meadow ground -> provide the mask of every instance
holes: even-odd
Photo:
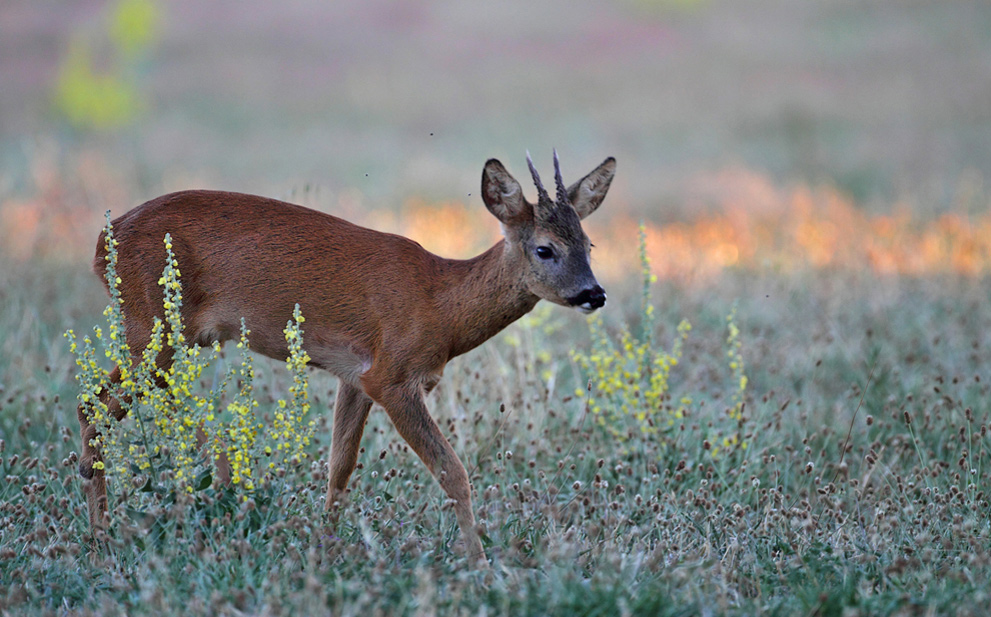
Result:
[[[991,12],[985,2],[858,2],[753,0],[503,3],[420,2],[398,11],[393,3],[174,2],[0,3],[0,520],[0,615],[435,615],[986,615],[991,552],[989,424],[991,376],[991,202],[983,178],[990,177]],[[76,366],[63,332],[91,333],[107,301],[88,263],[105,208],[117,214],[147,198],[181,188],[226,188],[287,198],[413,238],[443,255],[467,256],[492,242],[499,229],[477,199],[479,166],[495,155],[520,177],[526,148],[544,170],[552,147],[560,149],[568,178],[613,154],[620,168],[605,208],[588,220],[594,266],[611,298],[598,323],[558,307],[544,307],[452,365],[427,404],[470,471],[491,571],[472,571],[457,550],[457,522],[440,489],[379,410],[373,411],[347,505],[334,525],[322,513],[334,378],[310,372],[311,417],[318,421],[306,460],[247,495],[204,482],[192,499],[116,487],[114,528],[103,546],[92,544],[77,466]],[[257,358],[254,397],[269,420],[294,382],[281,364]],[[143,52],[120,55],[136,28],[113,28],[113,7],[154,7]],[[646,219],[653,313],[644,310],[636,247],[638,219]],[[236,362],[231,346],[217,367],[202,373],[206,388]],[[129,115],[108,107],[121,93],[134,95]]]
[[[318,423],[308,463],[292,468],[245,502],[227,499],[221,487],[204,488],[193,501],[133,497],[118,517],[106,547],[90,545],[81,483],[76,472],[75,367],[62,331],[101,323],[105,297],[83,260],[73,264],[6,260],[0,280],[0,435],[0,605],[5,614],[306,614],[328,609],[338,615],[523,614],[864,614],[982,614],[986,606],[991,536],[987,488],[991,482],[988,423],[991,376],[991,287],[986,277],[956,274],[906,276],[840,268],[730,269],[690,282],[661,281],[651,286],[654,327],[645,346],[641,289],[614,280],[601,332],[591,340],[584,317],[548,306],[452,364],[428,404],[470,470],[491,572],[472,571],[457,553],[457,525],[440,489],[380,412],[373,412],[347,506],[336,526],[323,517],[324,459],[331,432],[327,410],[337,383],[323,373],[310,373],[311,412]],[[684,318],[693,325],[659,399],[637,408],[637,388],[603,394],[610,378],[650,390],[652,374],[625,374],[612,366],[584,372],[572,352],[606,355],[606,338],[618,346],[612,357],[628,371],[638,353],[668,357]],[[291,383],[282,365],[257,359],[256,395],[266,415]],[[635,338],[623,349],[622,324],[629,324]],[[576,395],[591,378],[592,393]]]

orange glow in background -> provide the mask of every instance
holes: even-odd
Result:
[[[788,188],[776,187],[767,177],[746,170],[729,170],[697,179],[680,211],[703,212],[692,219],[663,223],[646,220],[647,243],[652,269],[659,278],[681,282],[704,282],[728,269],[763,270],[786,272],[825,268],[893,275],[923,276],[949,274],[979,276],[991,272],[991,211],[985,206],[978,215],[952,211],[923,220],[906,205],[895,205],[888,214],[867,214],[836,187],[798,185]],[[96,158],[82,157],[69,182],[51,166],[39,161],[33,170],[34,196],[0,201],[0,254],[21,261],[37,258],[89,259],[106,207],[117,216],[124,211],[120,204],[137,204],[113,170]],[[500,238],[499,226],[480,203],[455,202],[433,203],[412,199],[397,211],[379,210],[364,216],[363,225],[408,236],[439,255],[464,258],[481,252]],[[608,203],[585,223],[594,244],[593,267],[603,279],[622,277],[636,267],[637,219],[611,210]]]
[[[891,275],[924,276],[950,274],[977,276],[991,272],[991,210],[976,216],[960,213],[945,213],[925,221],[913,215],[907,205],[896,205],[890,214],[868,215],[838,189],[829,186],[777,188],[763,175],[741,170],[730,170],[703,179],[693,198],[706,213],[691,220],[663,223],[645,221],[648,251],[652,270],[659,278],[681,282],[705,281],[728,269],[763,270],[782,272],[827,268]],[[432,204],[410,200],[399,214],[379,216],[374,226],[414,238],[426,248],[440,255],[466,257],[484,250],[499,238],[499,231],[484,208],[477,204],[450,203]],[[621,277],[632,270],[637,273],[636,254],[639,221],[623,214],[610,214],[608,199],[606,205],[584,223],[593,242],[593,268],[604,278]]]

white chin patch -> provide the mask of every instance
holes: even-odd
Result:
[[[582,304],[574,306],[577,310],[584,314],[589,314],[595,312],[596,308],[592,307],[590,303],[587,302]]]

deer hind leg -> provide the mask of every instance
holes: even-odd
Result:
[[[342,379],[335,404],[331,450],[329,460],[329,478],[325,509],[332,511],[337,503],[344,503],[348,481],[356,466],[360,442],[371,405],[373,401],[361,389],[346,383]]]
[[[376,399],[386,410],[391,420],[400,434],[416,453],[435,477],[449,498],[453,500],[455,513],[466,545],[467,557],[481,565],[487,565],[483,548],[476,530],[471,498],[471,488],[466,470],[456,453],[429,414],[420,389],[407,386],[385,388]]]
[[[107,507],[106,481],[104,470],[96,468],[95,463],[103,461],[98,447],[93,444],[99,435],[96,425],[92,422],[81,404],[77,409],[77,416],[80,424],[81,446],[81,454],[78,473],[85,479],[84,490],[87,502],[91,527],[94,530],[104,527],[104,517]],[[98,397],[106,406],[116,420],[120,420],[127,414],[120,402],[109,395],[113,388],[121,379],[120,369],[115,367],[109,377],[109,382]]]
[[[91,527],[94,530],[105,528],[105,517],[107,509],[107,492],[105,470],[98,469],[95,464],[102,461],[102,455],[98,447],[92,444],[99,436],[98,427],[92,423],[81,405],[77,409],[77,416],[80,424],[81,444],[82,453],[80,457],[79,472],[84,480],[84,492],[86,497]],[[117,421],[121,421],[127,414],[127,410],[130,400],[125,397],[122,401],[115,398],[112,393],[121,380],[121,372],[119,367],[115,367],[109,376],[108,382],[103,388],[98,399],[106,405],[110,413]],[[165,371],[172,365],[171,350],[163,350],[156,359],[157,366]],[[141,357],[133,357],[132,364],[141,363]],[[164,379],[158,385],[164,387]]]

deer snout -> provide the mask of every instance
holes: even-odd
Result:
[[[591,313],[605,305],[607,297],[603,288],[597,284],[592,287],[587,288],[575,296],[568,298],[569,304],[584,313]]]

